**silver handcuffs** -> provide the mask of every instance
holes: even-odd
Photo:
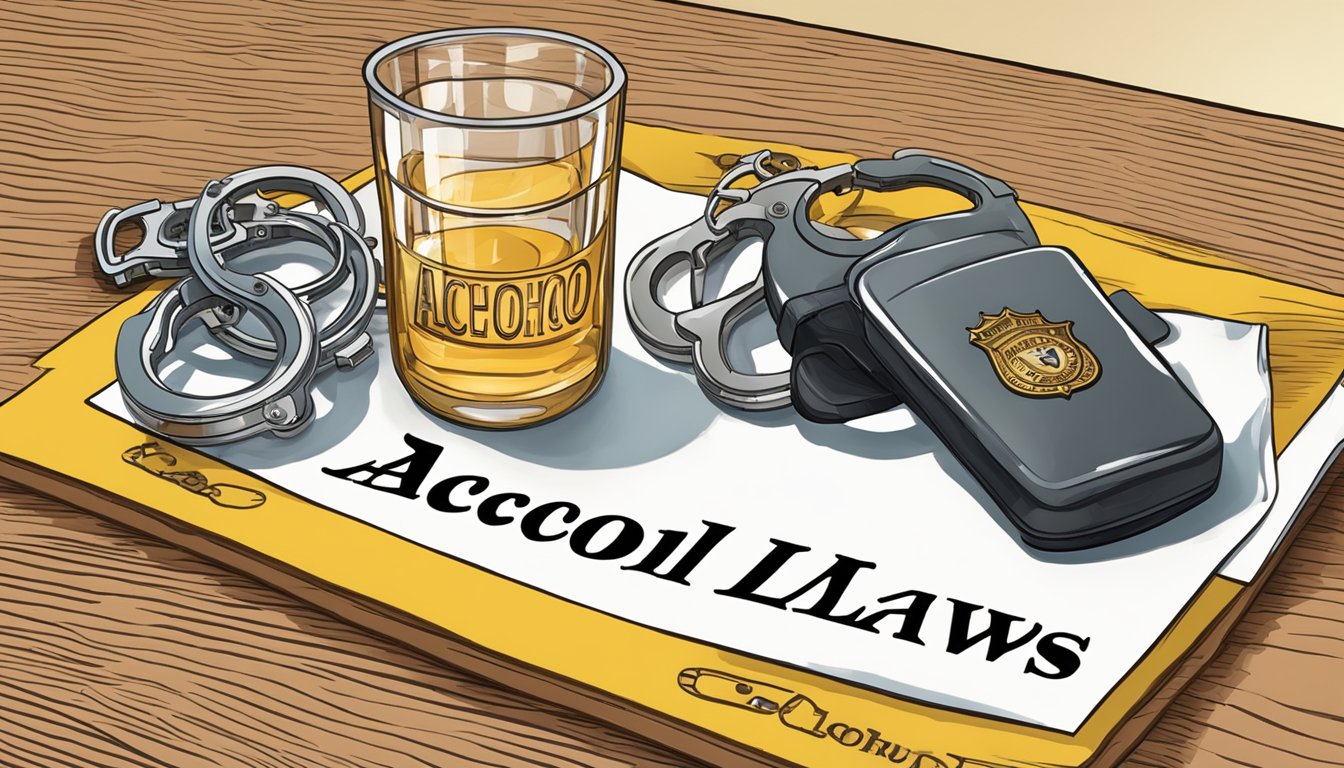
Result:
[[[625,288],[626,310],[636,337],[652,355],[668,361],[692,365],[700,385],[712,399],[743,410],[769,410],[790,404],[790,372],[750,373],[735,370],[727,357],[728,337],[755,306],[767,300],[764,267],[754,281],[714,301],[705,302],[705,279],[711,264],[747,239],[768,237],[776,222],[787,220],[800,202],[830,191],[846,189],[853,169],[850,165],[775,171],[768,149],[744,156],[723,176],[708,197],[703,217],[650,243],[637,253],[627,270]],[[680,312],[668,309],[660,298],[675,266],[690,263],[691,308]],[[855,236],[840,228],[813,222],[817,230],[834,239],[857,240]],[[760,183],[750,190],[730,186],[753,175]]]
[[[1010,186],[965,166],[919,150],[901,150],[889,158],[868,159],[821,168],[781,167],[766,150],[741,157],[711,191],[702,218],[649,244],[636,255],[626,273],[626,307],[635,335],[650,353],[665,360],[691,364],[703,390],[714,400],[739,409],[763,410],[795,405],[806,417],[821,421],[846,420],[856,414],[886,410],[900,401],[885,383],[873,381],[866,373],[877,366],[866,360],[840,360],[841,370],[830,371],[826,392],[839,398],[835,403],[809,396],[824,361],[805,359],[826,348],[843,347],[847,357],[864,354],[860,324],[846,314],[850,298],[845,276],[861,261],[867,263],[950,243],[1002,251],[1040,245]],[[808,209],[825,194],[864,190],[883,192],[927,185],[953,191],[974,204],[970,210],[901,222],[869,239],[860,239],[847,230],[813,220]],[[734,369],[727,356],[729,337],[754,308],[763,303],[769,310],[780,344],[792,357],[791,369],[772,373],[748,373]],[[715,300],[705,302],[704,285],[710,265],[747,240],[762,240],[761,270],[753,282]],[[674,313],[661,300],[674,266],[689,262],[692,308]],[[734,187],[738,181],[754,176],[760,182],[750,188]]]
[[[143,277],[182,277],[139,312],[122,323],[115,353],[117,375],[129,411],[149,428],[184,443],[214,445],[264,433],[291,437],[315,418],[310,388],[316,374],[331,367],[352,368],[374,353],[367,329],[376,305],[381,273],[363,234],[364,222],[359,206],[340,184],[320,172],[296,166],[273,166],[242,171],[220,181],[210,181],[197,199],[167,204],[151,201],[105,214],[94,239],[98,265],[121,286]],[[178,391],[167,385],[157,371],[189,322],[199,317],[219,341],[243,355],[271,363],[268,372],[259,380],[228,394],[205,396]],[[292,288],[266,272],[236,271],[233,263],[263,248],[280,248],[301,241],[312,244],[331,256],[331,264],[319,277]],[[331,217],[285,209],[257,194],[263,189],[269,192],[298,192],[312,197]],[[317,325],[310,304],[348,285],[351,293],[330,317]],[[114,252],[114,231],[130,221],[145,229],[142,243],[124,254]],[[249,315],[265,329],[264,336],[244,329],[238,323]]]

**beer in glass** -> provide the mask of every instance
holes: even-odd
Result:
[[[607,51],[580,38],[556,32],[515,28],[479,28],[431,32],[392,43],[373,53],[365,64],[376,174],[383,225],[389,331],[396,371],[415,400],[436,414],[460,424],[490,428],[524,427],[554,418],[577,406],[597,388],[607,366],[611,339],[614,207],[626,76],[619,62]]]

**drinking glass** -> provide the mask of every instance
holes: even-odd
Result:
[[[389,330],[396,372],[414,399],[434,413],[457,423],[486,428],[522,427],[555,418],[582,403],[598,387],[608,363],[611,337],[614,217],[626,75],[616,57],[591,42],[560,32],[518,28],[466,28],[425,33],[394,42],[374,52],[365,64],[376,175],[383,226]]]

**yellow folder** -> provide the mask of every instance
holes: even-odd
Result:
[[[910,766],[1079,766],[1088,763],[1225,612],[1246,585],[1215,575],[1148,654],[1072,734],[932,706],[659,631],[564,600],[420,546],[313,503],[197,451],[177,446],[90,406],[87,400],[115,380],[112,352],[120,323],[148,303],[165,282],[131,296],[36,361],[46,374],[0,407],[0,456],[19,478],[47,492],[142,527],[230,563],[383,631],[404,624],[408,638],[440,657],[634,729],[717,764],[758,763],[857,768],[887,763]],[[1043,242],[1073,249],[1107,290],[1125,288],[1153,309],[1182,310],[1268,326],[1276,452],[1281,452],[1338,384],[1344,343],[1344,299],[1256,273],[1207,249],[1101,223],[1070,212],[1023,204]],[[853,161],[853,156],[761,142],[724,139],[631,124],[626,132],[623,168],[670,189],[705,194],[735,158],[766,146],[813,166]],[[860,229],[876,220],[922,217],[960,204],[949,192],[912,190],[884,195],[852,194],[831,199],[815,214],[829,223]],[[352,190],[369,181],[367,169],[344,182]],[[619,656],[602,653],[604,646],[627,649]],[[774,707],[751,706],[757,697]]]

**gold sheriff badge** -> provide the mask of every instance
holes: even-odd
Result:
[[[1035,397],[1062,396],[1067,398],[1071,393],[1089,386],[1100,378],[1099,362],[1086,345],[1072,335],[1072,320],[1058,323],[1047,321],[1038,310],[1021,314],[1005,307],[1002,312],[993,316],[980,313],[980,325],[968,329],[971,343],[985,351],[996,373],[1004,385],[1020,395]]]

